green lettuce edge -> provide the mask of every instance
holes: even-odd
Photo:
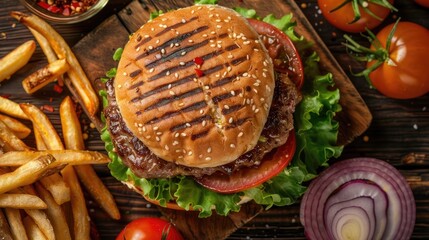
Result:
[[[341,110],[339,103],[340,94],[338,90],[330,90],[335,85],[330,72],[322,76],[318,64],[319,59],[316,53],[307,54],[309,48],[312,44],[296,34],[294,30],[296,23],[292,21],[294,15],[288,14],[279,19],[271,15],[261,18],[251,9],[236,8],[237,11],[245,16],[260,19],[273,25],[285,32],[293,41],[302,56],[306,56],[303,60],[305,67],[305,80],[302,92],[302,100],[298,106],[294,115],[296,129],[297,149],[292,163],[278,175],[261,185],[236,194],[222,194],[211,191],[199,185],[191,177],[177,177],[169,179],[146,179],[137,177],[122,161],[115,151],[107,127],[103,128],[101,136],[111,161],[108,165],[112,176],[121,181],[132,182],[145,193],[145,197],[159,202],[161,206],[165,206],[168,202],[173,201],[186,210],[194,209],[199,211],[199,217],[203,218],[211,216],[214,210],[217,214],[225,216],[232,212],[238,212],[240,208],[239,202],[243,199],[252,200],[261,205],[265,205],[267,210],[273,206],[282,206],[294,204],[303,194],[306,190],[304,183],[316,176],[320,167],[326,167],[329,159],[333,157],[339,157],[342,151],[343,146],[336,146],[339,124],[334,118],[337,112]],[[100,95],[103,99],[103,107],[107,106],[107,96],[105,91],[100,91]],[[113,77],[116,69],[112,69],[107,73],[108,78]],[[118,54],[115,53],[115,60],[119,59]],[[211,4],[216,1],[210,0]]]

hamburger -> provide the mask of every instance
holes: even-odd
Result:
[[[221,216],[240,209],[239,205],[250,200],[267,205],[284,205],[292,195],[301,195],[305,189],[298,184],[303,180],[293,180],[300,186],[291,190],[294,194],[278,192],[268,184],[295,176],[295,168],[288,172],[284,169],[289,163],[295,153],[294,111],[301,99],[300,88],[303,76],[301,62],[295,50],[292,55],[286,55],[285,35],[277,30],[267,31],[274,36],[259,33],[266,32],[266,26],[243,17],[234,10],[216,5],[195,5],[166,13],[148,22],[132,35],[124,48],[114,77],[107,81],[105,97],[107,101],[104,111],[106,126],[103,136],[112,161],[109,167],[113,175],[125,184],[141,194],[148,200],[163,206],[189,210],[199,210],[202,217],[209,216],[214,208]],[[294,49],[290,43],[288,49]]]

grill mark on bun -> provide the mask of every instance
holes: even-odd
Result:
[[[195,16],[195,17],[190,18],[188,21],[184,20],[183,20],[180,22],[172,25],[166,28],[155,35],[157,37],[161,36],[162,35],[167,32],[168,32],[172,29],[180,27],[185,25],[189,23],[198,19],[199,18]]]
[[[195,88],[191,90],[179,95],[176,95],[169,97],[159,99],[158,101],[144,109],[144,112],[152,110],[166,105],[178,100],[184,99],[203,92],[204,91],[200,88]]]
[[[128,90],[131,90],[139,87],[143,85],[145,83],[143,81],[139,81],[135,83],[128,88]]]
[[[213,97],[212,100],[214,104],[216,104],[222,101],[230,98],[235,97],[235,94],[233,94],[230,92],[222,94],[221,94]],[[236,90],[235,93],[238,94],[242,92],[240,90]]]
[[[197,77],[195,74],[192,74],[192,75],[185,77],[173,82],[164,84],[157,87],[134,98],[129,102],[136,102],[144,99],[148,97],[166,90],[174,87],[177,86],[193,81],[193,79]],[[135,84],[130,87],[130,91],[135,85],[137,87],[143,85],[143,81],[139,81],[142,83],[139,85]]]
[[[161,49],[164,49],[168,47],[172,44],[175,45],[175,44],[179,44],[184,40],[188,38],[205,30],[209,29],[209,27],[207,26],[201,26],[201,27],[185,33],[169,40],[164,43],[161,45],[155,48],[150,49],[146,51],[138,56],[137,56],[135,60],[137,61],[150,55],[156,52],[161,51]]]
[[[178,115],[196,110],[198,110],[207,106],[207,104],[205,101],[202,101],[195,103],[179,110],[180,111],[171,111],[166,113],[160,117],[155,117],[144,124],[153,124],[158,123],[164,120],[174,117]]]
[[[212,117],[209,115],[206,115],[199,117],[192,120],[188,122],[179,124],[173,126],[169,129],[172,133],[173,132],[185,129],[189,127],[191,127],[195,125],[203,122],[204,121],[208,121],[208,120],[212,121]]]
[[[249,118],[245,117],[247,118],[241,118],[231,122],[227,127],[226,125],[226,129],[228,130],[234,128],[238,128],[236,127],[240,126],[246,122]]]
[[[201,138],[207,135],[209,131],[207,130],[194,134],[191,135],[191,140],[193,140],[193,141],[197,139]]]
[[[231,64],[235,66],[247,60],[247,57],[245,56],[243,57],[242,57],[235,59],[231,61]]]
[[[130,77],[133,78],[139,75],[142,71],[141,69],[138,69],[134,71],[129,74]]]
[[[227,115],[237,111],[246,106],[239,104],[236,105],[228,106],[228,108],[226,108],[222,109],[222,113],[223,115]]]

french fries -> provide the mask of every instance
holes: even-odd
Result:
[[[0,114],[0,121],[2,121],[19,139],[23,139],[27,137],[31,132],[31,129],[19,121],[11,117],[4,115]]]
[[[28,119],[28,116],[23,112],[18,103],[12,101],[6,98],[0,96],[0,112],[4,113],[10,116],[16,117],[22,119]]]
[[[43,177],[49,168],[47,167],[55,161],[55,159],[52,155],[44,154],[35,159],[30,161],[14,170],[13,172],[3,173],[5,174],[0,175],[0,194],[7,192],[13,189],[33,183],[40,178]]]
[[[115,201],[111,193],[110,192],[98,177],[91,165],[75,165],[76,172],[79,178],[85,187],[97,203],[114,219],[120,219],[120,214]],[[70,97],[66,97],[62,102],[60,106],[60,115],[64,141],[67,149],[74,149],[81,150],[85,148],[81,128],[74,106],[72,99]]]
[[[26,240],[28,239],[24,225],[21,216],[20,210],[17,209],[7,208],[6,207],[5,212],[6,216],[10,226],[11,233],[13,237],[13,239],[21,239]]]
[[[24,151],[31,150],[31,148],[29,147],[10,130],[4,122],[0,120],[0,140],[3,144],[3,150],[7,152],[8,151]]]
[[[68,70],[69,70],[69,65],[65,59],[59,59],[36,71],[28,76],[22,81],[22,85],[24,89],[28,94],[32,94],[50,83],[54,81]]]
[[[55,233],[56,238],[59,240],[70,240],[71,238],[70,232],[65,215],[61,206],[56,203],[52,196],[40,183],[36,183],[35,185],[37,192],[43,200],[47,205],[46,213],[51,223]]]
[[[0,235],[2,238],[0,239],[9,240],[13,240],[13,238],[12,233],[11,233],[9,224],[6,217],[5,216],[1,210],[0,211]]]
[[[23,223],[30,239],[39,240],[46,240],[46,238],[42,231],[39,228],[31,217],[27,216],[23,219]]]
[[[20,12],[12,11],[11,16],[18,20],[26,26],[35,30],[45,37],[54,51],[55,51],[59,59],[65,58],[70,66],[69,72],[67,70],[67,74],[70,79],[84,106],[90,115],[94,117],[97,112],[99,107],[99,101],[98,97],[80,64],[72,51],[63,38],[47,23],[45,21],[34,15],[27,15]]]
[[[4,194],[0,194],[0,207],[5,208],[30,209],[46,209],[47,207],[46,203],[41,199],[38,197],[34,195],[28,194],[10,193],[6,193]]]
[[[0,167],[17,167],[28,163],[35,159],[48,155],[52,156],[57,160],[50,165],[51,168],[67,164],[75,165],[90,164],[105,164],[110,161],[107,155],[99,152],[94,151],[82,150],[46,150],[44,151],[14,151],[8,152],[0,156]]]
[[[13,50],[7,55],[0,59],[0,82],[7,79],[17,71],[27,64],[34,52],[36,47],[35,41],[29,40],[19,46]]]
[[[38,32],[32,28],[29,27],[29,29],[35,38],[42,50],[46,57],[48,61],[48,63],[52,63],[59,59],[58,58],[56,54],[53,50],[46,38]]]
[[[55,233],[52,225],[45,212],[41,210],[30,209],[26,209],[25,211],[34,222],[43,234],[47,240],[55,240]],[[24,225],[25,223],[25,218],[24,220]]]

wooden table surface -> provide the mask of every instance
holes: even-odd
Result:
[[[318,9],[316,0],[297,0],[296,2],[309,20],[326,45],[348,75],[368,106],[373,116],[371,126],[364,134],[346,147],[340,159],[344,159],[352,157],[373,157],[385,160],[397,167],[410,183],[416,200],[417,208],[417,216],[413,239],[429,239],[429,94],[413,100],[394,100],[385,97],[369,87],[363,78],[355,77],[350,72],[357,72],[363,69],[364,65],[355,61],[349,57],[341,44],[343,32],[333,27],[326,22]],[[126,223],[137,217],[146,216],[161,216],[157,208],[142,200],[140,196],[132,192],[111,177],[106,167],[97,167],[98,174],[110,188],[116,198],[121,199],[118,203],[123,217],[120,221],[113,221],[89,199],[88,204],[91,216],[95,221],[102,239],[112,239]],[[299,205],[295,204],[289,207],[274,208],[260,214],[250,222],[232,234],[228,239],[261,239],[266,238],[289,239],[304,239],[304,232],[299,220]],[[56,107],[54,113],[47,113],[55,125],[59,125],[58,104],[68,91],[60,94],[53,92],[51,88],[47,88],[32,96],[27,95],[23,90],[20,83],[25,76],[47,63],[42,51],[38,47],[29,64],[22,69],[9,80],[0,84],[0,95],[7,95],[10,99],[20,102],[31,102],[38,105],[50,104]],[[11,10],[28,11],[17,0],[1,0],[0,15],[0,58],[26,40],[32,39],[32,36],[24,26],[18,23],[8,15]],[[106,8],[94,18],[83,23],[71,25],[63,25],[53,24],[66,40],[72,46],[109,16],[122,11],[128,11],[125,7],[129,1],[111,0]],[[396,17],[401,17],[403,21],[411,21],[422,25],[429,29],[429,10],[416,5],[410,0],[395,0],[395,6],[399,9],[398,13],[391,14],[382,26],[395,21]],[[89,138],[86,142],[88,149],[103,151],[103,145],[96,130],[88,129]],[[364,44],[363,38],[358,35],[353,35],[358,39]],[[145,5],[150,3],[142,0],[141,4]],[[30,136],[29,142],[33,141]]]

